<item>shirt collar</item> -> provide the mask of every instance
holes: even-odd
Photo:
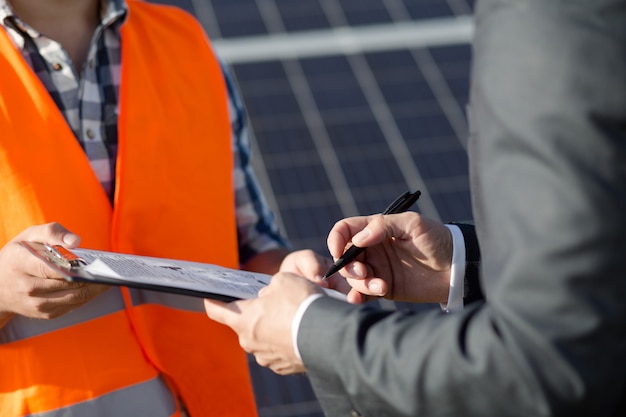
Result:
[[[36,31],[25,24],[15,15],[13,10],[10,5],[6,0],[0,0],[0,26],[6,29],[10,36],[20,49],[23,48],[24,42],[24,37],[27,35],[33,38],[39,36],[39,35]]]
[[[15,14],[8,0],[0,0],[0,26],[8,30],[10,35],[20,48],[23,48],[24,40],[24,36],[27,35],[32,38],[36,38],[42,35],[39,32],[20,20]],[[121,25],[126,19],[128,12],[128,8],[125,0],[100,0],[100,25],[106,27],[117,23]]]
[[[126,20],[128,12],[128,8],[125,0],[101,0],[101,24],[104,26],[108,26],[114,23],[119,22],[120,24]]]

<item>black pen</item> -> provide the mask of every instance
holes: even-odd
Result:
[[[401,213],[406,211],[417,201],[421,194],[419,190],[413,193],[406,192],[393,201],[382,213],[383,215]],[[334,274],[356,258],[365,248],[359,247],[352,245],[341,257],[336,260],[322,278],[325,279]]]

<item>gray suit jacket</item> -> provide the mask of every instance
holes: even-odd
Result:
[[[626,416],[626,166],[626,0],[486,0],[478,4],[470,114],[470,167],[476,228],[482,254],[481,282],[486,301],[474,302],[459,314],[396,312],[391,313],[350,305],[325,297],[316,300],[304,314],[297,342],[314,388],[327,416],[349,416],[353,409],[365,416],[497,416]]]

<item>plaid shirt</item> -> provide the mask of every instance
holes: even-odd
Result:
[[[60,44],[44,36],[19,20],[5,0],[0,0],[0,26],[7,31],[27,62],[39,78],[59,108],[88,157],[95,173],[111,200],[114,192],[117,139],[118,102],[120,78],[120,28],[126,19],[127,7],[124,0],[106,0],[101,2],[100,23],[94,34],[81,74],[78,74],[67,53]],[[280,236],[273,215],[265,200],[249,163],[251,148],[241,100],[227,71],[223,68],[228,94],[228,105],[232,129],[232,139],[235,162],[234,174],[240,262],[245,263],[256,254],[274,248],[287,246],[287,242]]]

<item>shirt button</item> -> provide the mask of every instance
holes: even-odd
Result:
[[[94,139],[95,135],[92,129],[87,129],[86,132],[86,136],[90,139]]]
[[[54,63],[52,67],[54,71],[58,71],[57,72],[62,70],[63,68],[63,66],[59,63]]]

